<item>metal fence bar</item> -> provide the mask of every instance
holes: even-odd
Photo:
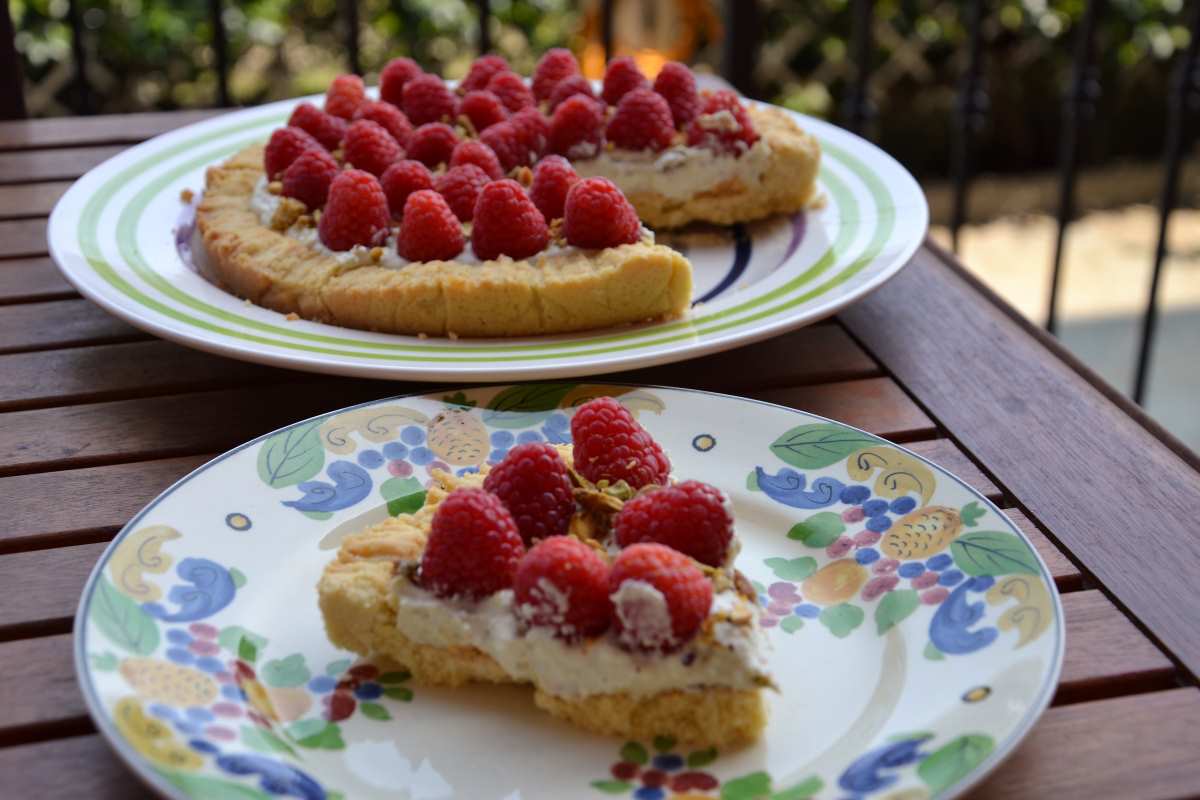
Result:
[[[744,95],[751,97],[757,96],[755,72],[759,43],[762,35],[761,24],[761,10],[758,0],[737,0],[726,3],[726,33],[724,39],[723,68],[726,79]]]
[[[952,143],[952,166],[954,190],[950,230],[953,250],[957,253],[959,249],[959,232],[966,219],[967,200],[974,152],[974,136],[982,127],[989,103],[985,88],[982,83],[982,29],[985,13],[984,0],[970,0],[968,27],[968,62],[961,85],[956,109],[954,135]]]
[[[1164,175],[1159,202],[1160,220],[1147,306],[1143,319],[1133,394],[1134,401],[1143,405],[1148,384],[1149,364],[1158,322],[1158,298],[1162,268],[1168,245],[1168,234],[1170,218],[1177,204],[1179,177],[1185,149],[1191,137],[1191,118],[1200,108],[1200,0],[1192,0],[1189,46],[1176,66],[1168,106],[1164,163]]]
[[[357,0],[344,0],[340,3],[343,19],[348,70],[355,74],[361,74],[361,70],[359,46],[359,10]]]
[[[74,99],[76,106],[75,113],[84,114],[90,114],[92,108],[90,87],[87,80],[86,63],[86,50],[84,42],[84,34],[78,0],[69,0],[68,7],[68,21],[72,34],[71,44],[74,64]]]
[[[601,34],[606,63],[611,60],[614,54],[613,27],[613,14],[614,0],[602,0],[601,5]]]
[[[850,86],[845,103],[845,115],[848,129],[857,134],[863,134],[867,124],[873,113],[868,93],[869,79],[871,70],[873,10],[874,0],[854,0],[851,37],[851,59],[854,65],[854,79]]]
[[[492,47],[489,24],[491,16],[490,9],[490,0],[477,0],[478,12],[479,37],[478,44],[480,54],[488,53]]]
[[[209,0],[209,7],[210,23],[212,27],[212,43],[217,79],[217,98],[220,106],[227,107],[231,105],[228,81],[229,64],[228,59],[228,39],[223,16],[223,0]]]
[[[24,98],[23,83],[23,74],[20,56],[15,47],[15,28],[10,14],[9,2],[0,2],[0,120],[23,119],[27,114]]]
[[[1074,215],[1074,186],[1078,167],[1081,130],[1081,122],[1094,116],[1096,99],[1099,95],[1099,82],[1094,60],[1094,36],[1097,18],[1102,11],[1103,0],[1088,0],[1076,39],[1070,88],[1064,102],[1064,115],[1059,158],[1060,179],[1056,237],[1053,256],[1049,303],[1046,325],[1048,332],[1057,333],[1057,309],[1061,267],[1066,231]]]

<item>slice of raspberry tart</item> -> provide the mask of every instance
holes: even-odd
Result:
[[[767,667],[767,644],[753,587],[732,565],[738,549],[729,503],[720,489],[695,481],[671,482],[668,457],[624,408],[608,397],[581,406],[572,421],[573,446],[519,444],[496,466],[459,477],[439,471],[422,510],[392,518],[348,537],[318,583],[320,605],[329,637],[336,645],[359,653],[384,655],[407,667],[418,681],[451,687],[473,682],[531,684],[537,706],[590,731],[636,739],[665,736],[700,745],[727,746],[754,741],[767,723],[762,690],[773,685]]]

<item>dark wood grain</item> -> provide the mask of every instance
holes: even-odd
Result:
[[[57,148],[70,145],[129,144],[211,117],[221,112],[214,110],[193,110],[53,119],[0,122],[0,151],[11,150]]]
[[[49,256],[35,258],[0,260],[0,305],[71,298],[78,296],[74,288],[68,283]]]
[[[1060,592],[1078,591],[1083,585],[1083,577],[1077,566],[1050,541],[1022,511],[1012,508],[1004,508],[1004,512],[1030,540],[1045,562]]]
[[[0,557],[0,584],[9,593],[0,608],[0,641],[64,633],[71,629],[71,622],[87,576],[107,545],[99,543],[10,554]]]
[[[922,249],[907,268],[878,291],[841,314],[842,322],[921,402],[1020,502],[1020,506],[1031,515],[1186,665],[1193,679],[1200,670],[1200,629],[1193,610],[1200,607],[1200,584],[1192,573],[1200,559],[1200,539],[1195,532],[1195,509],[1200,508],[1200,474],[1027,334],[1005,313],[982,298],[959,273]]]
[[[969,796],[974,800],[1007,800],[1031,798],[1053,798],[1057,800],[1093,800],[1097,798],[1137,798],[1141,800],[1170,800],[1195,796],[1200,783],[1200,725],[1200,691],[1192,687],[1050,709],[1015,753]]]
[[[0,749],[0,775],[4,776],[6,793],[15,798],[37,798],[47,800],[147,800],[155,796],[134,774],[125,767],[97,733],[23,746]]]
[[[37,150],[26,152],[17,151],[0,153],[0,185],[8,185],[74,179],[127,148],[119,145],[64,148],[55,150]]]
[[[72,634],[62,634],[54,636],[0,643],[0,670],[6,679],[0,682],[0,703],[5,710],[4,721],[0,729],[0,746],[46,738],[74,729],[93,729],[73,670]]]
[[[141,332],[112,316],[89,301],[81,299],[66,300],[9,305],[0,310],[0,354],[46,349],[147,339],[148,335]],[[0,261],[0,271],[6,268]]]
[[[38,256],[48,254],[46,236],[47,219],[43,218],[0,221],[0,259]]]
[[[0,187],[0,220],[21,218],[40,217],[49,215],[57,201],[71,184],[70,180],[51,182]]]
[[[932,437],[936,429],[932,420],[920,410],[895,382],[886,378],[868,379],[804,387],[748,392],[750,397],[827,417],[899,442]]]

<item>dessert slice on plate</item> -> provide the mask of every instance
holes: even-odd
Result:
[[[422,510],[392,518],[347,538],[318,583],[320,605],[329,637],[338,646],[363,654],[383,654],[406,666],[419,682],[452,686],[473,682],[532,684],[537,706],[591,731],[637,739],[666,736],[701,745],[730,745],[755,740],[767,722],[761,691],[772,685],[767,666],[767,647],[753,587],[732,565],[738,549],[729,503],[719,489],[696,481],[671,482],[669,459],[623,407],[608,397],[582,405],[571,422],[574,447],[537,443],[518,445],[495,467],[460,476],[439,473]]]

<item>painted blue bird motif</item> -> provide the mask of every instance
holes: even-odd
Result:
[[[372,479],[366,471],[355,463],[344,460],[333,461],[325,471],[333,483],[322,481],[308,481],[300,483],[298,487],[305,495],[298,500],[283,501],[283,505],[305,512],[331,512],[352,506],[364,499],[370,494],[372,487]]]

